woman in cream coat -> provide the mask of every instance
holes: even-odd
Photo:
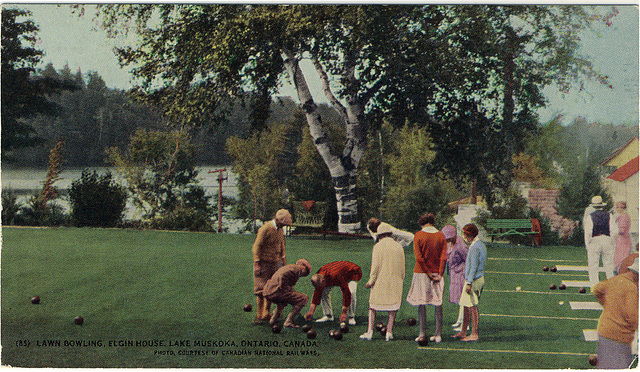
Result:
[[[389,227],[382,225],[378,229],[377,233],[378,241],[373,248],[370,278],[365,287],[371,289],[369,300],[369,319],[367,332],[360,336],[361,339],[371,340],[373,334],[375,321],[376,311],[389,311],[386,335],[385,334],[386,341],[393,340],[393,326],[397,312],[402,301],[403,285],[405,274],[405,258],[403,247],[392,238],[392,232]]]

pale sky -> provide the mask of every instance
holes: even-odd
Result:
[[[638,125],[638,108],[639,104],[638,87],[638,43],[638,5],[617,5],[620,12],[614,19],[612,26],[606,26],[602,23],[597,26],[599,36],[591,33],[583,35],[580,53],[589,57],[596,67],[605,75],[609,76],[613,89],[595,82],[588,83],[583,91],[573,91],[568,94],[563,94],[553,87],[549,87],[543,91],[550,102],[548,108],[539,111],[541,122],[548,121],[557,114],[563,114],[565,118],[564,124],[569,124],[576,116],[581,116],[590,121],[600,121],[606,123]],[[32,20],[40,27],[38,48],[45,52],[40,68],[51,62],[58,71],[66,65],[75,73],[80,68],[82,72],[97,71],[110,88],[126,89],[132,86],[128,70],[120,68],[116,58],[112,51],[114,47],[124,45],[127,40],[119,39],[108,39],[105,32],[99,29],[93,21],[91,11],[81,18],[72,14],[68,5],[21,3],[15,6],[33,12]],[[318,102],[326,102],[317,85],[309,78],[308,84],[315,86],[314,97]],[[284,95],[295,96],[292,86],[288,86],[280,92]],[[3,4],[4,7],[13,7],[8,4]]]

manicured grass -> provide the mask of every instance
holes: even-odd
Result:
[[[350,260],[362,266],[364,277],[357,289],[358,323],[340,342],[330,339],[327,332],[339,324],[313,324],[319,336],[308,345],[306,336],[299,329],[285,329],[279,334],[273,334],[268,326],[251,324],[256,312],[242,312],[243,304],[250,303],[254,306],[251,247],[254,236],[240,235],[99,229],[37,229],[4,227],[2,231],[2,364],[21,367],[221,368],[411,368],[588,369],[587,356],[595,351],[597,343],[583,341],[582,329],[596,329],[598,311],[570,310],[568,301],[596,301],[591,294],[579,294],[577,288],[551,291],[548,285],[566,280],[587,280],[586,272],[542,272],[541,267],[559,264],[586,265],[586,252],[580,247],[532,247],[490,244],[485,287],[480,306],[481,342],[465,343],[453,340],[451,326],[457,316],[458,306],[445,302],[443,343],[420,347],[413,341],[419,328],[406,325],[407,317],[417,317],[417,309],[404,302],[398,314],[394,341],[386,342],[377,334],[372,342],[359,340],[366,327],[369,291],[363,287],[368,279],[373,241],[369,240],[328,240],[288,237],[287,254],[289,262],[306,257],[316,271],[324,263],[337,260]],[[409,288],[414,263],[413,250],[409,247],[406,251],[405,297]],[[311,296],[313,290],[309,278],[302,278],[295,288]],[[119,346],[121,342],[163,342],[164,346]],[[332,301],[337,315],[342,299],[339,290],[334,288]],[[433,330],[433,309],[428,307],[429,333]],[[84,317],[84,325],[74,325],[73,318],[79,315]],[[30,304],[30,298],[36,295],[42,297],[39,305]],[[177,355],[185,351],[209,353],[205,355]],[[255,355],[255,351],[260,351],[284,355]],[[69,346],[69,342],[79,342],[81,346]],[[377,318],[386,321],[386,312]],[[315,318],[322,315],[318,307]]]

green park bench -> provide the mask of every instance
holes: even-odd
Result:
[[[525,236],[538,233],[538,231],[533,231],[532,227],[533,227],[531,219],[488,219],[486,227],[492,240],[508,235],[518,235]]]

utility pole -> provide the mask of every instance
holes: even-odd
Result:
[[[219,189],[218,200],[218,233],[222,233],[222,208],[223,210],[222,203],[222,185],[223,181],[227,180],[228,177],[223,177],[222,174],[227,169],[225,168],[221,169],[219,169],[210,171],[207,173],[219,173],[218,176]]]

